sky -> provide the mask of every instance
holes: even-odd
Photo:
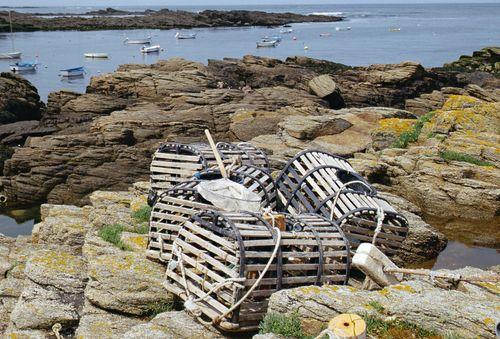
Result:
[[[0,6],[143,6],[152,5],[159,6],[180,5],[254,5],[281,4],[348,4],[371,3],[396,3],[400,4],[411,3],[479,3],[483,2],[496,3],[500,3],[500,0],[333,0],[313,0],[309,1],[305,0],[191,0],[187,1],[177,0],[145,0],[141,1],[135,0],[0,0]]]

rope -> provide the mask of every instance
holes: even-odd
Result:
[[[358,180],[354,180],[346,183],[341,186],[337,192],[334,199],[331,207],[330,216],[330,220],[333,221],[334,211],[341,193],[347,186],[354,184],[361,184],[370,190],[373,189],[369,185],[362,181]],[[382,229],[383,221],[385,218],[385,214],[381,206],[374,199],[373,201],[377,206],[377,223],[372,241],[372,244],[375,244],[377,238]]]
[[[460,281],[464,281],[472,283],[477,282],[500,282],[500,274],[495,274],[483,276],[461,276],[460,274],[443,272],[438,272],[425,269],[415,269],[393,268],[384,268],[384,272],[391,273],[398,273],[415,275],[428,276],[432,282],[437,278],[441,278],[451,280],[456,282]]]
[[[272,263],[275,258],[281,243],[281,232],[278,228],[274,227],[274,230],[276,230],[277,234],[276,244],[272,254],[268,262],[259,277],[250,288],[244,296],[227,311],[223,314],[215,318],[212,323],[219,323],[221,319],[226,317],[230,313],[240,306],[243,301],[250,296],[253,291],[260,283],[264,276],[267,272]]]
[[[51,328],[54,334],[57,339],[62,339],[62,336],[60,334],[61,328],[62,330],[62,325],[59,323],[55,323]]]
[[[333,218],[334,210],[337,204],[340,194],[344,189],[346,187],[352,184],[358,183],[363,185],[369,189],[372,190],[372,189],[369,185],[362,181],[358,180],[353,180],[355,181],[346,182],[348,183],[343,184],[337,192],[334,199],[333,204],[331,207],[330,220],[334,221],[333,220]]]

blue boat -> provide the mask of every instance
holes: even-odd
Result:
[[[60,70],[60,76],[65,77],[75,77],[82,76],[86,73],[84,67],[75,67],[77,68],[72,68]]]
[[[35,71],[37,66],[37,62],[24,62],[22,63],[16,63],[12,65],[10,65],[10,70],[15,73],[18,72],[24,72]]]

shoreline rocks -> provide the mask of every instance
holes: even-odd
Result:
[[[201,12],[173,11],[162,9],[157,11],[149,10],[142,12],[132,12],[122,11],[118,13],[111,9],[103,12],[92,12],[82,15],[63,13],[55,13],[51,16],[45,16],[15,12],[11,12],[14,31],[22,31],[87,30],[151,29],[165,29],[203,27],[228,27],[251,26],[279,26],[290,23],[307,22],[332,22],[341,21],[342,17],[335,16],[305,15],[290,13],[271,13],[259,11],[233,10],[229,11],[207,10]],[[0,23],[5,22],[7,25],[0,25],[0,31],[8,32],[8,12],[0,10]]]

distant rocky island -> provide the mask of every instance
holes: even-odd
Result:
[[[333,16],[311,15],[304,15],[293,13],[272,13],[260,11],[234,10],[229,11],[207,10],[198,13],[178,10],[174,11],[166,9],[156,10],[148,10],[141,12],[131,12],[107,8],[109,9],[88,12],[80,15],[68,13],[39,13],[31,14],[15,12],[11,12],[14,31],[42,31],[65,30],[107,30],[130,29],[171,29],[175,28],[214,27],[261,26],[280,26],[288,23],[307,22],[330,22],[341,21],[343,17]],[[8,11],[0,11],[0,32],[10,32]]]

